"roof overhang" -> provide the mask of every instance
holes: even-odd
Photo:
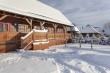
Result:
[[[20,10],[21,9],[14,7],[16,8],[11,7],[11,5],[9,6],[5,5],[7,4],[7,2],[6,0],[6,4],[2,4],[1,2],[4,0],[0,0],[0,9],[2,11],[8,12],[21,15],[30,17],[39,19],[48,21],[55,22],[61,24],[63,24],[69,26],[75,26],[73,25],[72,24],[68,19],[66,19],[65,15],[64,17],[62,13],[59,13],[59,11],[54,9],[50,7],[50,9],[54,10],[55,12],[56,10],[56,14],[57,12],[59,16],[62,16],[57,18],[56,16],[55,19],[53,14],[53,16],[49,15],[50,16],[46,15],[46,16],[42,14],[31,12],[32,11]],[[42,4],[44,6],[47,6],[43,4],[42,3],[39,4]],[[37,0],[33,0],[31,1],[35,1]],[[47,8],[49,8],[48,5]],[[60,18],[62,19],[57,19]],[[28,1],[30,0],[26,0]],[[12,0],[12,1],[13,1],[14,0]],[[9,1],[8,0],[8,2],[9,2]],[[38,1],[37,2],[39,3]],[[24,3],[24,5],[25,5],[25,4]],[[13,4],[13,6],[14,6],[14,5]],[[64,19],[64,20],[63,21],[63,19]]]

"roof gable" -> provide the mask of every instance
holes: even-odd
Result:
[[[90,25],[87,25],[83,30],[82,28],[81,33],[100,33],[100,32]]]

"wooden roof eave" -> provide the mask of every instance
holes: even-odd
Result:
[[[38,22],[45,21],[47,23],[51,23],[54,24],[52,23],[56,24],[63,25],[71,27],[74,27],[71,25],[72,26],[65,24],[63,24],[55,22],[44,20],[32,17],[27,16],[14,13],[12,13],[5,11],[0,10],[0,13],[2,13],[2,15],[6,15],[12,17],[23,19],[26,19],[24,20],[28,19],[32,19],[32,21],[37,21]]]

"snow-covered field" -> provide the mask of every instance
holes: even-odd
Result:
[[[42,51],[24,51],[22,50],[18,52],[8,53],[0,54],[0,73],[110,73],[110,46],[104,45],[93,45],[93,49],[91,51],[90,47],[90,44],[82,44],[82,48],[79,48],[79,44],[67,44],[65,48],[65,45],[55,46],[49,48],[49,49]]]

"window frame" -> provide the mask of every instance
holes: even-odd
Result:
[[[10,32],[10,23],[0,22],[0,26],[2,23],[2,31],[0,31],[1,32]],[[6,29],[6,27],[7,27],[7,28]]]

